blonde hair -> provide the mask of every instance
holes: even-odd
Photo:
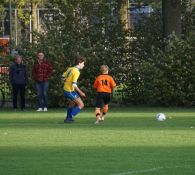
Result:
[[[103,74],[107,72],[108,70],[109,72],[109,67],[106,65],[102,65],[100,68],[101,73]]]

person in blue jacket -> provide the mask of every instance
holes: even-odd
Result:
[[[24,110],[25,108],[25,90],[28,79],[28,77],[26,67],[22,62],[22,57],[20,56],[16,56],[15,61],[15,63],[10,66],[9,71],[9,79],[12,86],[13,105],[13,109],[16,110],[18,107],[17,100],[18,102],[18,94],[20,94],[20,106],[21,110]]]

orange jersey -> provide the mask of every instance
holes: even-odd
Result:
[[[116,87],[116,83],[115,82],[111,76],[107,74],[101,74],[103,75],[99,75],[96,79],[94,83],[94,88],[97,89],[97,92],[104,92],[111,93],[113,89],[114,88]]]

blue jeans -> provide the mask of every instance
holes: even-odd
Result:
[[[44,82],[36,83],[36,88],[38,100],[38,106],[39,108],[43,108],[48,106],[48,92],[49,82],[47,81]]]

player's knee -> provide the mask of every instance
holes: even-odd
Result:
[[[84,108],[84,104],[83,103],[79,105],[79,108],[82,109]]]

